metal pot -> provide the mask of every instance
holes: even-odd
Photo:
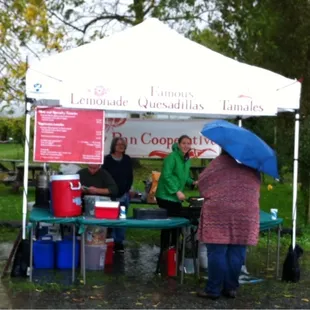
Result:
[[[44,208],[49,208],[50,193],[49,190],[49,175],[43,172],[38,175],[36,179],[35,198],[35,207]]]
[[[37,177],[36,187],[38,188],[42,188],[44,189],[49,188],[49,177],[48,175],[44,173],[40,173]]]

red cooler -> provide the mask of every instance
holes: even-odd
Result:
[[[174,247],[170,247],[167,253],[167,275],[170,277],[175,277],[176,275],[176,248]]]
[[[74,175],[55,175],[51,176],[51,193],[53,213],[54,217],[71,217],[78,216],[82,214],[82,206],[81,197],[82,191],[81,189],[80,178],[78,174]]]
[[[110,238],[112,239],[106,239],[107,250],[105,260],[105,265],[112,265],[113,263],[113,259],[114,243],[114,239]]]
[[[105,219],[118,219],[119,217],[119,202],[105,201],[96,201],[95,204],[95,216],[96,218]]]

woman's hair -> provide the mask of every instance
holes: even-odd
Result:
[[[111,154],[115,153],[116,147],[116,145],[120,139],[124,144],[125,146],[125,150],[124,153],[125,153],[127,146],[127,144],[124,138],[120,137],[116,137],[115,139],[114,137],[111,143],[110,150],[110,154]]]
[[[187,135],[184,135],[180,136],[178,140],[178,144],[180,144],[184,139],[188,139],[191,140],[191,138]]]

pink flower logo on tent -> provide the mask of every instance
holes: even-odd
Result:
[[[113,131],[114,128],[122,126],[126,121],[128,119],[124,118],[107,118],[105,122],[105,130],[106,132]]]
[[[99,97],[100,97],[107,94],[108,93],[108,89],[102,86],[97,86],[94,90],[94,94]]]
[[[242,94],[238,96],[238,98],[251,99],[252,99],[252,97],[245,95]]]
[[[190,158],[198,158],[204,154],[204,153],[208,151],[211,152],[216,153],[216,151],[210,148],[206,148],[204,149],[192,149],[189,154],[190,156]],[[155,151],[151,151],[148,156],[151,157],[155,157],[164,158],[170,154],[170,152],[163,151],[159,150],[153,150]]]

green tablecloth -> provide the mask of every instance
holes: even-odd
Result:
[[[29,221],[32,222],[41,222],[61,224],[71,223],[75,223],[81,226],[80,232],[84,232],[83,231],[84,226],[91,225],[98,225],[106,227],[116,227],[137,228],[160,229],[166,229],[177,228],[186,226],[190,225],[189,219],[181,218],[172,218],[157,220],[138,220],[129,218],[125,220],[119,220],[121,219],[113,220],[99,219],[92,217],[83,217],[85,216],[71,217],[63,218],[55,217],[46,209],[35,208],[31,211]]]
[[[77,223],[78,219],[78,217],[68,217],[64,218],[54,217],[50,212],[48,209],[35,208],[34,207],[30,213],[29,221],[32,222],[43,222],[47,223],[64,224],[69,223],[74,224],[72,223]]]
[[[188,219],[182,218],[155,219],[140,220],[128,218],[125,220],[109,220],[99,219],[91,217],[79,217],[79,223],[86,225],[98,225],[108,227],[140,228],[157,229],[169,229],[187,226],[191,225]]]
[[[29,221],[32,222],[41,222],[61,224],[72,223],[70,224],[76,223],[83,227],[85,225],[98,225],[108,227],[124,227],[137,228],[160,229],[166,229],[182,227],[190,225],[189,219],[181,218],[172,218],[161,220],[138,220],[129,218],[125,220],[110,220],[98,219],[91,217],[83,217],[85,216],[63,218],[55,217],[46,209],[35,208],[31,211]],[[281,217],[276,220],[272,220],[270,214],[260,210],[260,231],[267,230],[276,227],[284,221]]]
[[[262,231],[270,229],[276,227],[284,222],[282,218],[278,218],[277,220],[273,220],[272,221],[271,216],[269,213],[262,211],[260,211],[260,231]]]

